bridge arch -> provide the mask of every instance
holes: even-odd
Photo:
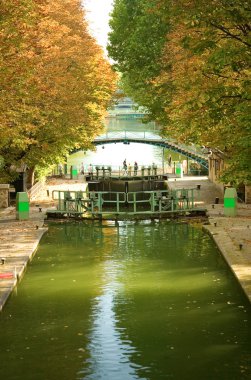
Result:
[[[186,146],[182,146],[177,144],[172,140],[164,139],[159,136],[152,133],[146,132],[127,132],[109,132],[104,135],[98,137],[93,141],[93,145],[97,146],[101,145],[121,143],[125,144],[136,143],[146,144],[156,146],[176,152],[185,156],[193,160],[208,170],[208,159],[206,155],[191,148]],[[78,149],[71,152],[74,153],[82,149]]]
[[[141,138],[126,136],[123,137],[105,138],[98,137],[92,142],[96,146],[109,144],[120,143],[128,144],[133,143],[139,143],[151,145],[156,146],[170,150],[176,152],[185,156],[193,160],[208,170],[208,160],[206,156],[186,147],[179,146],[168,140],[161,139]]]

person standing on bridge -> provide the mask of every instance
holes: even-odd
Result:
[[[127,167],[126,158],[123,162],[123,174],[126,175],[127,175]]]
[[[84,163],[81,164],[81,169],[80,170],[82,175],[84,175]]]
[[[134,167],[134,176],[138,175],[137,174],[138,168],[138,164],[135,160]]]
[[[172,157],[170,154],[168,158],[168,164],[170,168],[172,164]]]
[[[90,176],[92,176],[93,172],[93,167],[91,163],[88,168],[89,177]]]
[[[128,175],[131,176],[132,168],[131,164],[129,162],[128,167]]]

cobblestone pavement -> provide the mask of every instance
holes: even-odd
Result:
[[[29,261],[35,252],[41,238],[47,229],[44,225],[44,220],[47,208],[53,207],[53,201],[51,195],[53,190],[69,190],[84,191],[86,185],[81,177],[80,180],[51,179],[46,186],[44,190],[36,200],[31,204],[29,221],[20,221],[16,220],[16,212],[14,207],[0,210],[0,311],[19,280],[22,276]],[[237,217],[224,217],[223,196],[216,188],[206,177],[194,178],[189,177],[185,179],[170,179],[168,182],[170,188],[194,188],[196,206],[200,208],[202,207],[207,209],[209,224],[204,226],[212,236],[219,248],[222,254],[239,281],[244,291],[251,301],[251,205],[238,204],[237,213]],[[217,196],[219,199],[219,204],[214,204]],[[200,184],[200,190],[196,189]]]

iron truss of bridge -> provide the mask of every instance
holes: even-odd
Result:
[[[183,155],[193,160],[208,170],[208,156],[199,149],[195,147],[189,147],[185,145],[178,145],[174,140],[161,138],[160,136],[152,132],[145,132],[147,131],[139,132],[134,132],[122,131],[120,132],[109,132],[96,138],[92,143],[97,146],[100,145],[119,143],[129,144],[132,143],[140,143],[152,145],[168,149]]]

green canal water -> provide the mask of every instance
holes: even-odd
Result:
[[[198,226],[166,221],[156,222],[139,222],[108,222],[98,223],[94,222],[51,224],[48,232],[43,238],[36,254],[29,266],[24,278],[0,315],[0,379],[14,380],[123,380],[144,379],[150,380],[173,379],[179,380],[190,379],[230,380],[251,379],[251,309],[238,284],[224,262],[210,237]]]

